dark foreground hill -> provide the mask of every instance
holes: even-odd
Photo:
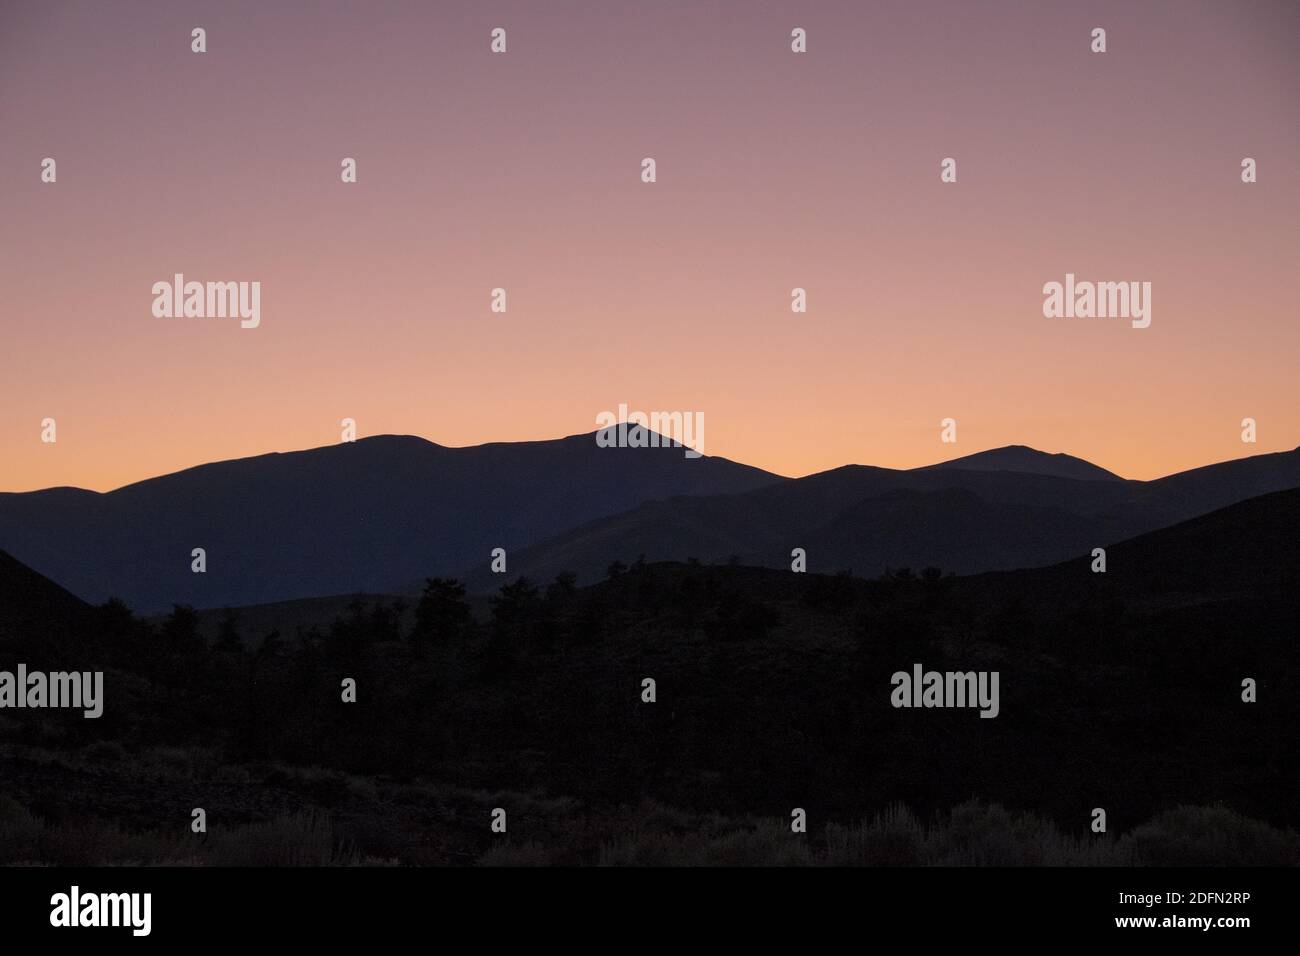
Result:
[[[89,610],[89,606],[66,590],[15,559],[12,555],[0,549],[0,644],[16,635],[29,635],[46,630],[52,622],[73,623]]]
[[[78,660],[108,669],[103,719],[34,711],[0,713],[0,862],[183,859],[200,862],[448,862],[1299,863],[1296,750],[1300,743],[1300,592],[1295,585],[1300,490],[1262,497],[1110,548],[1105,575],[1084,563],[959,579],[931,570],[896,570],[878,581],[737,566],[632,565],[593,587],[514,581],[498,594],[487,618],[476,618],[451,583],[432,583],[407,627],[390,604],[357,602],[329,625],[244,635],[237,614],[214,642],[199,637],[196,617],[180,610],[155,627],[111,607],[95,609]],[[999,673],[997,717],[981,719],[979,708],[895,708],[892,676],[923,670]],[[211,841],[189,840],[190,809],[207,808]],[[49,607],[50,626],[76,627],[81,611]],[[809,832],[794,838],[787,826],[793,807],[807,811]],[[507,836],[489,830],[494,807],[510,814]],[[1107,835],[1089,830],[1096,807],[1107,811]],[[341,701],[343,680],[356,681],[356,703]],[[1255,682],[1256,701],[1243,701],[1244,680]]]
[[[961,574],[1049,565],[1258,495],[1300,486],[1300,450],[1219,463],[1151,481],[1125,481],[1077,459],[1013,447],[911,471],[851,466],[734,495],[650,501],[622,514],[599,519],[516,553],[509,570],[545,580],[564,570],[576,572],[581,583],[599,580],[612,562],[683,560],[790,568],[792,549],[803,548],[809,571],[848,571],[871,578],[892,567],[934,565]],[[498,584],[484,561],[463,570],[473,590],[487,590]],[[1092,475],[1091,481],[1063,475]]]
[[[1078,593],[1082,579],[1100,595],[1110,590],[1165,605],[1222,601],[1238,597],[1264,599],[1271,595],[1295,594],[1300,588],[1300,490],[1288,490],[1252,498],[1162,530],[1119,543],[1107,549],[1105,575],[1089,572],[1094,560],[1091,555],[1049,568],[1012,575],[990,575],[966,579],[967,588],[999,587],[1005,579],[1041,601],[1064,599],[1067,593]]]
[[[518,548],[598,517],[620,512],[648,500],[672,496],[740,492],[781,480],[769,473],[719,458],[686,459],[681,448],[598,448],[592,434],[550,441],[491,444],[453,449],[408,436],[381,436],[310,450],[214,463],[138,483],[104,494],[69,488],[0,496],[0,547],[78,595],[96,603],[116,595],[138,610],[167,609],[176,601],[203,607],[245,604],[387,588],[487,560],[494,547]],[[192,573],[192,550],[206,549],[206,573]]]

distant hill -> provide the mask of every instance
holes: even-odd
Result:
[[[1081,480],[1123,481],[1121,477],[1087,461],[1063,453],[1049,454],[1021,445],[1013,445],[981,452],[929,466],[928,469],[951,469],[1034,473]]]
[[[518,549],[587,521],[670,496],[736,493],[783,481],[778,476],[718,457],[686,458],[680,448],[599,448],[591,434],[555,440],[449,448],[410,436],[379,436],[327,447],[208,464],[130,485],[104,494],[69,488],[0,495],[0,547],[87,601],[100,602],[115,594],[140,611],[167,609],[174,601],[202,607],[250,604],[385,588],[487,561],[492,548]],[[191,573],[191,550],[206,550],[207,572]]]
[[[598,580],[612,562],[687,560],[721,564],[734,556],[743,564],[777,568],[790,566],[792,548],[805,548],[810,572],[847,570],[873,577],[888,568],[933,566],[960,574],[1048,565],[1266,493],[1300,486],[1300,451],[1264,455],[1207,466],[1153,481],[1125,481],[1074,458],[1065,463],[1067,470],[1093,475],[1086,480],[1026,470],[1034,465],[1060,470],[1059,457],[1015,452],[1010,456],[1021,468],[1005,471],[958,467],[956,462],[906,471],[850,466],[734,495],[652,501],[618,515],[596,520],[526,549],[513,557],[509,571],[546,581],[565,569],[577,573],[581,582]],[[491,575],[485,561],[464,570],[471,587],[484,590],[499,586],[499,575]],[[1002,458],[1002,448],[987,458],[972,456],[986,464]]]

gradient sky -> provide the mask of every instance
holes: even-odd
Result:
[[[102,490],[202,462],[335,443],[341,417],[356,418],[360,435],[409,432],[446,445],[551,438],[594,430],[596,413],[618,408],[703,411],[706,451],[794,476],[854,462],[907,468],[1013,442],[1077,455],[1134,478],[1300,445],[1300,331],[1296,289],[1300,226],[1300,5],[1293,2],[678,2],[38,2],[0,2],[0,491],[71,485]],[[1153,325],[1140,331],[1120,319],[1044,319],[1042,286],[1069,271],[1083,279],[1152,281]],[[262,327],[244,331],[235,320],[153,318],[151,286],[178,271],[192,279],[261,281]],[[493,26],[509,30],[509,53],[488,52]],[[958,419],[958,445],[940,444],[939,421]],[[491,287],[509,290],[505,316],[488,311]],[[359,183],[340,183],[341,157],[358,159]],[[1241,444],[1239,421],[1258,419],[1259,444]],[[808,29],[809,53],[789,52],[792,27]],[[1107,28],[1109,53],[1089,52],[1092,27]],[[657,158],[659,182],[640,183],[641,157]],[[1242,157],[1259,161],[1259,183],[1240,183]],[[808,289],[808,314],[789,311],[793,286]],[[940,183],[939,161],[957,158],[958,183]],[[43,157],[58,160],[58,184],[39,182]],[[190,53],[192,27],[207,28],[208,53]],[[40,421],[58,420],[58,444],[40,442]]]

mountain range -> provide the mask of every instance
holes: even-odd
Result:
[[[1300,486],[1300,449],[1214,464],[1150,481],[1126,480],[1080,459],[1012,446],[910,471],[851,465],[741,493],[654,500],[614,516],[598,519],[520,551],[508,570],[544,581],[567,569],[584,584],[602,576],[611,561],[697,559],[707,564],[729,561],[761,567],[790,568],[794,548],[804,548],[808,570],[876,576],[889,568],[931,566],[960,574],[1048,565],[1266,493]],[[490,589],[492,572],[483,562],[463,572],[472,589]]]
[[[146,613],[183,602],[199,607],[237,606],[353,592],[414,591],[426,576],[457,576],[481,592],[522,574],[543,581],[570,570],[584,583],[600,579],[613,562],[679,560],[789,567],[792,548],[806,549],[809,570],[875,575],[887,568],[933,566],[960,574],[1047,565],[1259,495],[1300,486],[1300,450],[1219,463],[1151,481],[1128,481],[1082,459],[1012,445],[909,471],[853,465],[793,480],[718,457],[686,459],[679,448],[599,448],[590,433],[556,440],[450,448],[409,436],[379,436],[327,447],[206,464],[103,493],[71,488],[0,494],[0,548],[89,602],[115,597]],[[507,574],[491,573],[491,552],[499,547],[507,551]],[[190,570],[194,548],[205,549],[206,572]]]
[[[160,610],[179,602],[201,607],[248,604],[359,591],[383,590],[430,575],[455,573],[498,547],[512,549],[548,538],[581,523],[663,497],[739,493],[781,480],[776,475],[720,458],[685,459],[680,448],[598,449],[592,434],[555,440],[449,448],[413,436],[378,436],[325,447],[206,464],[101,493],[71,487],[0,495],[0,547],[82,598],[97,603],[116,595],[137,610]],[[205,550],[206,572],[193,573],[191,553],[197,547]]]

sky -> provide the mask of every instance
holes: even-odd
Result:
[[[67,485],[104,490],[208,461],[332,444],[351,417],[359,435],[414,434],[452,447],[594,432],[597,414],[619,408],[702,413],[705,451],[795,477],[850,463],[909,468],[1012,443],[1076,455],[1136,479],[1300,445],[1300,312],[1294,287],[1300,242],[1300,3],[1250,2],[713,2],[90,2],[0,0],[0,491]],[[1151,327],[1136,330],[1126,318],[1044,318],[1043,286],[1070,273],[1082,280],[1151,282]],[[188,280],[261,282],[261,322],[154,315],[152,285],[182,272]],[[507,29],[507,52],[490,52],[492,28]],[[342,158],[357,159],[357,183],[341,182]],[[942,419],[957,420],[957,443],[941,443]],[[1258,182],[1241,182],[1242,158],[1256,159]],[[956,159],[957,182],[941,182],[940,160]],[[192,28],[206,29],[207,53],[191,52]],[[807,53],[790,51],[793,28],[807,30]],[[793,288],[806,288],[807,313],[791,312]],[[1092,28],[1106,29],[1106,53],[1090,51]],[[495,287],[507,289],[507,312],[489,310]],[[642,158],[655,158],[657,182],[641,182]],[[43,158],[56,159],[57,182],[41,182]],[[1257,420],[1257,443],[1240,440],[1245,417]],[[42,442],[43,419],[55,419],[57,442]]]

